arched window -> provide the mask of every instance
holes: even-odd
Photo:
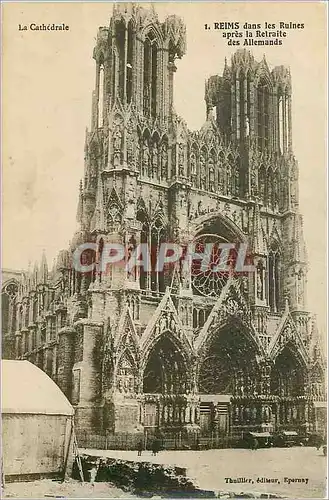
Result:
[[[158,271],[156,269],[156,265],[161,244],[166,241],[166,233],[163,221],[159,216],[150,224],[143,209],[137,212],[137,219],[142,223],[141,238],[140,240],[141,244],[147,244],[148,251],[150,252],[150,261],[151,269],[145,270],[143,266],[140,267],[139,282],[140,280],[140,288],[146,290],[150,290],[154,292],[165,292],[165,269]]]
[[[239,80],[239,95],[240,99],[239,106],[239,137],[243,138],[245,135],[245,97],[246,99],[245,92],[245,77],[241,72]]]
[[[38,315],[38,299],[36,295],[32,300],[32,319],[33,323],[35,323],[37,319]]]
[[[222,150],[219,152],[218,159],[218,185],[219,193],[221,194],[225,194],[225,160],[224,153]]]
[[[143,135],[142,139],[141,150],[140,172],[142,177],[148,177],[150,173],[151,169],[151,158],[150,145],[151,141],[150,134],[148,130],[146,130]]]
[[[199,187],[203,190],[207,190],[208,186],[207,157],[207,151],[205,147],[202,147],[199,159],[200,182]]]
[[[148,275],[147,270],[145,270],[144,266],[140,266],[140,288],[143,290],[149,289],[148,284],[149,280],[148,279]],[[141,232],[141,244],[147,244],[149,240],[149,227],[146,221],[144,221]]]
[[[247,94],[246,100],[247,104],[247,115],[245,118],[245,135],[248,137],[250,134],[250,123],[251,109],[251,105],[250,94],[251,96],[250,87],[250,78],[248,74],[246,76],[247,82],[246,86]]]
[[[161,141],[160,152],[160,176],[161,180],[167,180],[168,176],[168,141],[166,137],[163,137]]]
[[[272,312],[278,312],[280,307],[280,253],[279,249],[277,245],[273,245],[269,253],[268,260],[268,301],[270,308]]]
[[[262,203],[265,203],[266,187],[266,174],[264,166],[261,166],[259,170],[258,181],[259,184],[258,189],[260,199]]]
[[[98,128],[99,128],[103,127],[104,121],[104,66],[103,62],[100,62],[99,66],[98,87]]]
[[[277,98],[278,108],[277,112],[278,120],[277,124],[278,128],[279,149],[282,154],[286,149],[288,144],[289,126],[289,118],[288,120],[289,112],[289,97],[287,91],[280,88],[278,92],[278,100]]]
[[[128,25],[127,42],[127,51],[126,84],[126,89],[127,101],[128,105],[131,101],[132,97],[132,89],[133,67],[133,28],[132,21],[130,21]]]
[[[196,144],[193,144],[190,151],[189,162],[189,173],[193,187],[197,187],[198,180],[197,163],[197,148]]]
[[[239,155],[234,163],[234,169],[233,167],[232,171],[234,174],[234,178],[232,178],[232,192],[233,196],[239,197],[242,191],[242,187],[241,183],[242,179],[241,172],[241,159]]]
[[[145,205],[143,200],[139,199],[137,203],[137,215],[136,217],[138,221],[142,223],[142,227],[140,237],[140,242],[143,246],[149,242],[149,223]],[[149,274],[144,266],[140,266],[139,271],[139,279],[140,287],[143,291],[149,289]]]
[[[226,172],[227,178],[227,194],[230,195],[235,195],[235,163],[232,155],[230,154],[229,153],[227,160]]]
[[[29,299],[26,299],[24,306],[24,328],[28,328],[29,322],[29,309],[30,305],[29,303]]]
[[[193,308],[193,329],[196,329],[198,326],[198,310],[197,308]]]
[[[117,65],[116,63],[117,81],[118,85],[117,86],[117,91],[122,103],[123,101],[124,83],[125,73],[125,66],[124,68],[125,60],[125,23],[122,21],[117,21],[115,25],[116,41]]]
[[[144,57],[143,76],[144,80],[143,93],[143,107],[145,115],[155,117],[156,115],[156,108],[157,86],[157,47],[156,42],[152,33],[149,33],[146,37],[144,44]]]
[[[150,145],[151,146],[150,151],[151,155],[150,160],[150,164],[149,175],[151,179],[159,179],[160,175],[159,174],[159,144],[160,140],[158,134],[156,133],[155,132],[151,138]]]
[[[9,324],[9,298],[7,294],[8,293],[3,292],[1,298],[1,304],[2,320],[1,325],[2,323],[2,330],[4,336],[7,332],[8,334]]]
[[[258,141],[258,145],[260,149],[264,149],[268,147],[269,133],[269,90],[268,85],[265,79],[261,78],[258,84],[257,89],[257,127]]]
[[[284,136],[284,97],[281,93],[278,98],[278,120],[279,140],[279,148],[281,153],[283,152]]]
[[[117,90],[117,82],[118,70],[117,66],[118,62],[118,57],[116,48],[114,47],[112,54],[112,99],[114,100],[116,96]]]
[[[151,286],[151,290],[157,292],[164,292],[165,288],[164,269],[160,271],[156,271],[156,265],[161,244],[165,242],[165,231],[163,223],[161,219],[157,218],[151,225]]]
[[[214,150],[212,149],[210,152],[208,162],[208,167],[209,185],[209,189],[212,193],[213,192],[217,191],[217,185],[215,173],[216,155]]]

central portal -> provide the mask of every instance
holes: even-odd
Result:
[[[232,322],[216,332],[209,338],[199,362],[198,379],[198,387],[200,402],[200,431],[203,436],[222,436],[227,435],[231,426],[236,424],[232,406],[231,399],[235,397],[242,399],[250,398],[256,395],[258,390],[258,381],[257,350],[248,336],[239,325]]]
[[[174,341],[169,334],[163,334],[151,350],[145,368],[143,378],[144,408],[144,427],[149,428],[173,431],[180,429],[189,421],[186,402],[186,395],[188,388],[188,366],[187,361],[180,346]]]

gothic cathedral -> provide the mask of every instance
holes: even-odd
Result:
[[[175,60],[185,56],[186,36],[183,20],[173,15],[160,22],[154,10],[133,4],[115,4],[109,27],[100,27],[94,52],[96,80],[92,101],[92,125],[86,134],[84,175],[80,185],[78,213],[79,227],[68,250],[61,251],[53,270],[49,270],[44,255],[40,265],[19,277],[14,273],[4,277],[3,300],[4,357],[31,360],[54,379],[75,407],[77,432],[99,435],[138,434],[157,430],[165,435],[196,433],[201,436],[241,436],[246,429],[257,431],[295,430],[304,433],[325,428],[324,361],[315,322],[306,307],[307,260],[298,195],[298,165],[292,150],[291,74],[283,65],[270,69],[264,57],[259,63],[247,50],[238,50],[224,67],[223,74],[210,77],[205,86],[206,121],[200,130],[192,133],[173,107]],[[208,243],[232,242],[247,245],[256,270],[248,274],[202,273],[198,267],[169,266],[158,273],[153,258],[161,243],[170,241],[185,246],[191,242],[204,249]],[[140,243],[148,243],[152,249],[151,270],[128,273],[124,266],[110,266],[106,271],[79,273],[72,265],[72,254],[79,245],[92,242],[97,246],[91,262],[98,263],[108,242],[122,243],[129,252]]]

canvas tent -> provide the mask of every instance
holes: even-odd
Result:
[[[2,391],[2,448],[3,470],[6,480],[24,479],[30,477],[56,477],[63,475],[72,458],[73,419],[74,411],[70,403],[60,389],[47,374],[28,361],[19,361],[3,360],[1,381]]]

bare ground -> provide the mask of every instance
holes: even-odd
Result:
[[[71,479],[63,483],[47,479],[29,482],[6,483],[5,489],[2,492],[1,498],[28,498],[32,499],[47,498],[136,498],[135,496],[124,491],[108,483],[95,483],[94,486],[89,483],[81,483]]]

